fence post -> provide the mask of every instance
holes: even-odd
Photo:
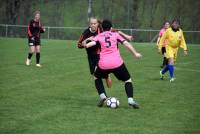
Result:
[[[151,41],[151,32],[150,30],[149,42]]]
[[[50,27],[48,27],[48,40],[49,38]]]
[[[133,36],[133,29],[131,29],[131,36]]]
[[[6,23],[6,38],[8,34],[8,25]]]

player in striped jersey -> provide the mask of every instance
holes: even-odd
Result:
[[[40,60],[40,47],[41,43],[40,38],[40,34],[45,32],[45,28],[42,25],[40,19],[40,13],[41,12],[37,11],[36,10],[34,19],[30,20],[29,24],[28,25],[28,35],[29,51],[28,56],[26,61],[26,65],[29,66],[31,61],[31,56],[32,58],[33,53],[36,53],[36,65],[37,67],[41,67]]]
[[[93,38],[102,32],[101,21],[97,20],[99,19],[95,17],[91,17],[89,20],[89,27],[83,32],[78,41],[77,45],[80,49],[84,48],[82,44],[85,41],[87,43],[91,41],[92,39]],[[99,60],[99,45],[91,47],[90,48],[86,48],[87,56],[90,70],[90,74],[93,75],[96,67]],[[129,41],[133,40],[133,37],[122,32],[117,30],[118,29],[114,29],[112,30],[120,33],[123,37]],[[109,88],[111,87],[112,83],[112,81],[110,77],[108,76],[106,79],[106,83]]]
[[[136,51],[132,45],[127,41],[123,38],[122,38],[118,32],[111,32],[112,24],[109,20],[104,20],[102,24],[103,30],[103,32],[99,34],[94,38],[93,37],[93,41],[86,44],[85,42],[84,47],[88,48],[99,45],[100,47],[100,59],[98,63],[97,68],[94,73],[95,85],[97,90],[100,97],[100,100],[98,104],[99,107],[102,107],[107,97],[106,92],[104,88],[104,86],[101,80],[102,78],[106,78],[107,74],[113,73],[119,81],[120,80],[124,82],[124,84],[125,89],[128,99],[128,104],[134,108],[138,109],[139,105],[137,104],[133,98],[133,86],[131,77],[127,69],[121,56],[119,51],[118,44],[119,43],[123,44],[136,58],[138,58],[142,57],[142,55]]]

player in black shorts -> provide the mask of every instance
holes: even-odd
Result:
[[[31,61],[31,56],[32,58],[33,53],[36,53],[36,65],[37,67],[41,67],[40,60],[40,33],[44,33],[45,32],[45,28],[43,28],[40,20],[40,13],[41,12],[37,11],[36,10],[34,19],[30,20],[28,26],[28,39],[29,51],[28,56],[26,61],[26,65],[29,66]]]
[[[128,99],[128,104],[134,108],[139,108],[139,105],[134,101],[133,96],[133,87],[131,78],[129,73],[120,55],[118,47],[118,42],[122,43],[136,58],[141,58],[142,56],[141,54],[137,52],[131,44],[119,35],[119,33],[113,32],[111,31],[112,23],[108,20],[104,20],[102,24],[102,27],[104,32],[98,35],[94,38],[93,37],[93,41],[88,43],[84,43],[83,45],[85,48],[89,48],[95,46],[96,46],[98,42],[101,48],[100,51],[100,57],[101,57],[98,63],[98,67],[96,69],[94,73],[95,85],[97,90],[100,97],[100,100],[98,104],[99,107],[102,107],[107,97],[106,94],[103,84],[101,80],[101,79],[106,77],[108,74],[113,73],[116,77],[119,80],[123,81],[125,84],[125,89]]]
[[[85,41],[87,43],[91,41],[93,37],[94,37],[100,33],[102,32],[101,23],[96,17],[91,17],[89,21],[89,26],[82,34],[79,39],[78,44],[77,43],[78,48],[85,48],[82,45],[83,42]],[[86,49],[88,60],[90,70],[90,74],[93,75],[96,67],[99,60],[99,47],[98,45],[96,46],[92,46],[94,47],[88,48]],[[117,30],[112,30],[118,32],[119,32],[119,34],[123,36],[123,37],[129,41],[130,41],[134,38],[133,37],[126,34],[122,32]],[[106,78],[105,76],[107,86],[110,88],[112,84],[112,81],[108,74],[108,76]]]

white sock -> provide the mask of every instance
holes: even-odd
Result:
[[[135,102],[131,96],[129,99],[128,97],[128,103],[131,104],[135,103]]]
[[[100,96],[101,99],[103,99],[107,98],[105,94],[103,93],[101,93]]]

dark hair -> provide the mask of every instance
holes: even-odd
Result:
[[[175,21],[176,22],[180,25],[180,20],[178,19],[174,19],[173,21],[172,19],[172,25]]]
[[[109,31],[110,30],[112,26],[112,22],[109,20],[105,19],[104,21],[103,19],[102,25],[103,31]]]

